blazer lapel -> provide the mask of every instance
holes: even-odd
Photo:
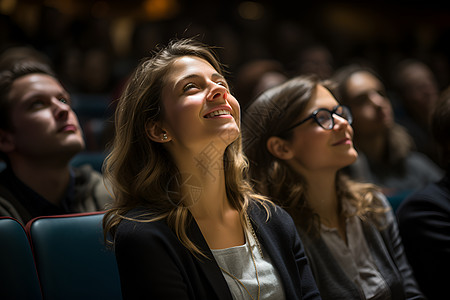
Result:
[[[284,288],[285,292],[286,299],[295,299],[295,297],[292,293],[293,288],[292,283],[293,278],[290,278],[289,272],[287,268],[286,269],[286,264],[294,265],[296,263],[292,258],[292,261],[284,261],[290,258],[283,258],[280,250],[278,245],[274,243],[274,238],[270,232],[268,231],[266,226],[259,226],[260,224],[264,224],[266,221],[266,217],[264,209],[258,209],[254,207],[249,207],[248,213],[251,220],[252,225],[259,240],[265,251],[269,256],[273,265],[277,270]]]
[[[202,252],[208,256],[208,259],[202,256],[197,259],[198,264],[201,270],[205,273],[205,277],[216,293],[217,299],[224,300],[232,300],[232,296],[225,279],[223,276],[221,271],[200,230],[197,224],[192,217],[190,228],[189,236],[194,243]]]

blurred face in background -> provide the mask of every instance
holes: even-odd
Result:
[[[390,101],[387,97],[385,87],[377,77],[366,71],[360,71],[352,74],[345,83],[345,87],[348,97],[346,104],[350,107],[353,115],[353,127],[357,137],[368,137],[383,134],[388,129],[392,127],[394,123],[393,110]]]
[[[414,63],[405,68],[401,74],[403,85],[402,91],[403,99],[403,104],[408,112],[412,117],[423,125],[428,125],[428,119],[434,106],[438,100],[439,95],[439,91],[436,80],[433,73],[431,71],[426,65],[419,63]]]

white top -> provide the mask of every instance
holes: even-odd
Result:
[[[278,274],[271,262],[270,258],[262,249],[264,257],[261,257],[257,244],[252,235],[246,232],[246,242],[244,245],[223,249],[211,249],[218,265],[230,273],[242,282],[255,300],[257,299],[258,291],[258,285],[256,275],[255,268],[250,251],[250,247],[254,255],[260,286],[260,299],[271,300],[281,300],[285,299],[283,286]],[[244,287],[233,278],[227,274],[222,269],[222,273],[225,278],[234,300],[238,300],[251,299]]]

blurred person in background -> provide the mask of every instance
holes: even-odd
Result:
[[[7,48],[1,52],[0,57],[0,70],[11,69],[14,65],[23,60],[28,61],[34,61],[51,66],[52,64],[50,60],[46,55],[41,52],[30,46],[14,46]]]
[[[21,59],[8,70],[3,70],[0,74],[0,153],[7,166],[0,174],[0,215],[13,217],[24,223],[37,216],[96,211],[104,210],[106,205],[111,199],[104,184],[101,174],[93,170],[89,164],[74,169],[70,164],[71,159],[85,148],[83,134],[76,115],[72,109],[70,96],[57,79],[50,67],[34,60],[28,61]]]
[[[337,71],[332,78],[336,85],[333,89],[335,95],[343,105],[347,105],[351,109],[354,119],[353,126],[355,134],[354,143],[359,155],[358,160],[347,168],[348,174],[355,179],[374,183],[382,187],[384,193],[388,198],[395,210],[403,199],[414,191],[426,185],[439,179],[442,175],[442,170],[427,156],[413,150],[413,142],[407,131],[394,121],[393,109],[384,84],[375,72],[371,69],[355,65],[349,65]]]
[[[417,151],[424,153],[436,163],[438,160],[437,147],[429,128],[431,113],[439,97],[439,90],[436,78],[433,72],[425,63],[412,59],[406,59],[397,64],[394,68],[393,73],[393,86],[398,106],[395,111],[395,116],[398,123],[406,128],[414,141]]]
[[[296,75],[314,75],[318,76],[322,80],[328,79],[332,76],[334,69],[334,62],[332,54],[330,50],[326,47],[318,43],[314,43],[304,47],[305,48],[301,49],[298,55],[295,66],[295,71]]]
[[[429,300],[450,298],[450,293],[448,286],[450,279],[449,271],[450,265],[450,172],[450,87],[444,91],[431,116],[431,131],[440,148],[440,162],[442,167],[446,172],[445,176],[440,180],[432,183],[409,197],[398,208],[397,215],[399,222],[400,233],[404,242],[405,251],[420,287]]]
[[[268,89],[284,82],[288,79],[286,70],[285,69],[281,62],[275,60],[263,59],[258,59],[246,63],[238,69],[234,86],[236,97],[239,101],[240,105],[243,109],[247,106],[261,93]]]

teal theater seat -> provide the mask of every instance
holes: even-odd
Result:
[[[119,276],[115,258],[113,251],[107,248],[103,242],[102,223],[103,213],[86,213],[35,218],[28,223],[26,227],[33,249],[37,268],[40,280],[43,297],[47,300],[63,299],[67,300],[92,299],[122,299]]]
[[[42,298],[40,287],[32,252],[25,230],[21,224],[15,219],[7,217],[0,217],[0,299],[31,300],[41,300]]]

